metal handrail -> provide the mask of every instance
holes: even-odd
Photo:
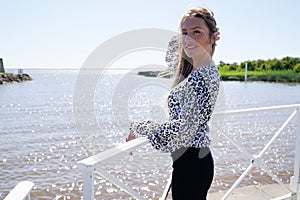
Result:
[[[300,120],[300,115],[299,108],[298,106],[288,118],[274,135],[271,139],[260,152],[258,155],[254,155],[253,159],[250,160],[250,164],[242,174],[231,187],[225,194],[222,198],[221,200],[225,200],[231,195],[234,190],[239,184],[250,172],[255,165],[259,166],[263,169],[273,178],[285,189],[289,192],[291,197],[296,198],[297,194],[298,180],[299,172],[299,168],[300,158],[299,160],[300,151],[296,151],[295,161],[294,166],[295,170],[294,171],[294,175],[291,179],[291,184],[290,189],[285,186],[279,179],[272,175],[269,171],[264,169],[266,167],[262,164],[261,159],[261,157],[266,151],[270,146],[277,138],[284,129],[290,122],[293,119],[297,116],[299,121],[297,134],[296,135],[296,149],[299,149],[300,145],[300,126],[299,128]],[[295,169],[297,168],[298,170]]]
[[[85,159],[78,162],[79,169],[83,172],[83,178],[84,182],[83,189],[83,200],[89,200],[94,199],[94,181],[95,173],[97,173],[109,180],[114,184],[129,194],[133,197],[137,199],[145,199],[141,196],[135,191],[105,171],[101,166],[102,162],[110,158],[119,154],[127,151],[136,149],[148,143],[148,140],[145,138],[138,138],[131,141],[117,146],[107,150],[98,154]],[[281,181],[268,172],[268,174],[274,178],[283,187],[288,191],[293,198],[297,197],[298,181],[299,177],[300,155],[300,114],[299,110],[300,108],[300,104],[294,104],[290,105],[274,106],[256,108],[233,110],[222,112],[215,112],[214,115],[231,114],[252,113],[250,112],[279,110],[291,108],[295,109],[294,111],[280,128],[259,154],[255,156],[251,159],[248,167],[227,192],[223,197],[222,200],[228,199],[227,198],[234,190],[238,185],[247,175],[255,164],[263,169],[267,167],[260,162],[260,157],[262,156],[272,143],[280,134],[283,130],[289,123],[293,119],[297,117],[298,124],[298,128],[296,136],[296,153],[294,167],[294,175],[291,179],[291,184],[290,189],[285,187]],[[168,181],[162,196],[161,199],[166,199],[171,182],[172,181]]]
[[[19,182],[9,193],[4,199],[5,200],[30,200],[30,192],[32,189],[34,185],[34,183],[30,181],[21,181],[23,182]]]
[[[89,200],[94,199],[94,181],[95,173],[99,173],[99,174],[112,182],[118,187],[137,199],[144,199],[139,194],[121,182],[116,178],[106,172],[101,166],[102,162],[109,158],[110,158],[126,151],[134,150],[135,149],[148,143],[148,140],[145,138],[138,138],[125,143],[124,143],[112,148],[93,156],[87,158],[78,162],[78,166],[83,172],[83,179],[84,183],[83,188],[83,196],[84,200]]]

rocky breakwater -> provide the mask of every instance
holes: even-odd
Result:
[[[29,76],[30,75],[24,73],[22,74],[6,73],[2,73],[4,74],[0,74],[0,84],[11,83],[18,82],[29,81],[33,79]]]

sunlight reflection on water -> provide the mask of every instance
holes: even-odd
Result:
[[[105,87],[100,82],[95,95],[95,111],[97,118],[97,127],[103,129],[97,134],[78,134],[73,118],[72,95],[76,74],[55,73],[47,74],[32,73],[33,81],[19,84],[1,85],[0,90],[1,94],[0,117],[5,123],[0,124],[0,131],[1,140],[0,149],[2,153],[0,159],[0,196],[1,200],[20,180],[29,180],[35,183],[31,198],[48,199],[79,199],[82,194],[82,176],[77,167],[77,162],[87,157],[92,153],[97,153],[124,141],[128,124],[117,121],[112,114],[113,80],[119,80],[112,77],[107,78],[112,82],[104,81]],[[149,199],[157,199],[161,194],[171,171],[171,160],[168,154],[164,154],[152,149],[150,144],[134,151],[132,156],[127,152],[102,164],[108,171],[117,176]],[[235,142],[251,155],[258,153],[290,114],[291,110],[239,115],[229,115],[222,122],[223,131]],[[226,110],[233,109],[299,103],[300,95],[300,85],[292,86],[281,84],[253,83],[225,82],[224,86],[226,94]],[[212,149],[215,161],[215,178],[210,192],[228,189],[234,181],[247,167],[251,159],[245,153],[241,152],[222,135],[213,145]],[[292,123],[279,137],[263,157],[263,162],[280,178],[286,183],[293,170],[294,141],[295,137],[293,131],[296,125]],[[128,115],[131,120],[138,120],[156,116],[148,112],[164,100],[165,88],[145,86],[136,91],[129,100],[128,107]],[[96,178],[95,183],[95,196],[106,199],[126,199],[130,197],[102,178]],[[264,184],[274,182],[263,170],[255,168],[241,185]],[[212,127],[211,134],[212,138],[219,136]],[[83,105],[82,112],[90,112]],[[104,135],[107,140],[103,139]]]

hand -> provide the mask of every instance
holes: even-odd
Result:
[[[132,133],[128,133],[130,134],[126,137],[126,142],[127,142],[132,140],[136,138],[134,137],[136,136],[132,135]]]

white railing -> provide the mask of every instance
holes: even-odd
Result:
[[[34,185],[34,183],[29,181],[24,181],[20,182],[14,187],[4,199],[5,200],[30,200],[30,192]]]
[[[83,174],[83,196],[84,200],[94,200],[94,181],[95,173],[97,173],[111,182],[121,189],[122,189],[133,197],[137,199],[145,199],[135,191],[105,171],[101,166],[102,162],[121,153],[131,150],[135,149],[148,143],[148,140],[145,138],[138,138],[136,139],[107,150],[96,155],[85,159],[78,162],[78,167],[82,170]]]
[[[249,109],[241,110],[240,112],[236,111],[229,111],[225,113],[234,113],[262,111],[266,111],[290,108],[296,108],[293,112],[273,136],[271,139],[259,153],[258,155],[253,155],[253,159],[250,160],[250,164],[242,174],[231,187],[221,199],[224,200],[228,198],[239,184],[250,172],[254,166],[258,166],[262,169],[276,181],[285,189],[287,190],[288,194],[281,198],[291,197],[296,200],[297,197],[298,185],[300,161],[300,107],[299,103],[294,105],[278,106],[261,108],[253,109]],[[262,156],[277,138],[284,129],[292,120],[292,119],[296,119],[297,123],[296,136],[296,152],[294,164],[294,174],[290,180],[290,188],[286,187],[282,181],[272,174],[268,167],[264,165],[261,159]]]
[[[271,111],[291,108],[295,109],[271,139],[259,153],[258,155],[253,155],[249,165],[247,168],[221,199],[224,200],[228,198],[239,184],[250,172],[255,165],[262,169],[276,181],[289,193],[283,197],[279,197],[278,199],[289,197],[296,200],[297,196],[299,178],[300,156],[300,104],[294,104],[292,105],[276,106],[247,109],[233,110],[220,113],[215,113],[215,115],[224,114],[232,114],[251,113],[261,111]],[[136,139],[105,151],[85,159],[78,162],[79,169],[83,172],[83,200],[94,200],[94,182],[95,174],[99,174],[124,191],[139,200],[144,198],[135,191],[120,181],[115,177],[105,171],[105,169],[101,167],[102,162],[121,153],[136,149],[148,143],[147,138],[138,138]],[[297,124],[296,135],[296,152],[294,164],[294,175],[290,179],[290,188],[286,187],[284,183],[274,175],[271,172],[265,164],[261,161],[261,157],[267,150],[270,146],[277,138],[284,129],[294,118]],[[166,199],[171,185],[171,180],[170,178],[160,199]],[[223,135],[227,138],[230,139],[229,137],[220,130]],[[242,152],[242,148],[235,144]]]

